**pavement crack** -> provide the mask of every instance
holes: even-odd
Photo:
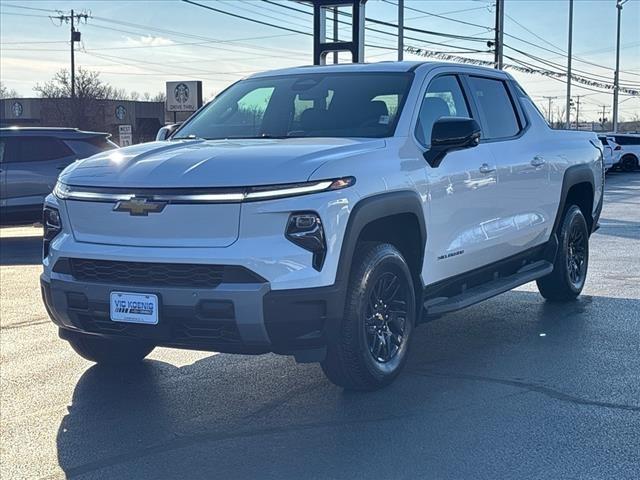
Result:
[[[469,380],[507,385],[544,395],[551,398],[561,401],[574,404],[601,407],[627,411],[640,412],[640,406],[606,402],[588,399],[572,395],[537,384],[513,380],[482,376],[464,374],[433,372],[427,372],[416,370],[409,372],[415,375],[431,377],[450,378],[465,380]]]
[[[3,326],[0,326],[0,330],[9,330],[23,328],[27,327],[40,325],[52,322],[48,317],[43,317],[40,319],[36,319],[28,320],[20,322],[15,322],[11,324]]]

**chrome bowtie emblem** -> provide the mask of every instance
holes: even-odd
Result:
[[[167,202],[159,201],[155,201],[145,198],[135,198],[135,197],[128,200],[119,201],[115,206],[113,210],[119,212],[127,212],[133,216],[148,216],[149,213],[160,213],[165,207]]]

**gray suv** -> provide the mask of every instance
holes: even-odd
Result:
[[[110,134],[105,133],[81,131],[73,128],[1,128],[0,133],[0,209],[3,219],[28,218],[40,214],[45,197],[53,190],[59,174],[67,166],[76,160],[85,158],[105,150],[117,148],[116,144],[109,140]]]

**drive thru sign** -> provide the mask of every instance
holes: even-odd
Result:
[[[132,125],[119,125],[119,145],[122,147],[127,146],[132,144]]]

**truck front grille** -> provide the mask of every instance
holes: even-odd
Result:
[[[71,274],[76,280],[94,283],[107,283],[116,285],[205,288],[214,288],[223,283],[265,283],[265,279],[241,266],[196,264],[163,263],[134,262],[68,258],[61,258],[56,264],[53,270],[57,272]]]

